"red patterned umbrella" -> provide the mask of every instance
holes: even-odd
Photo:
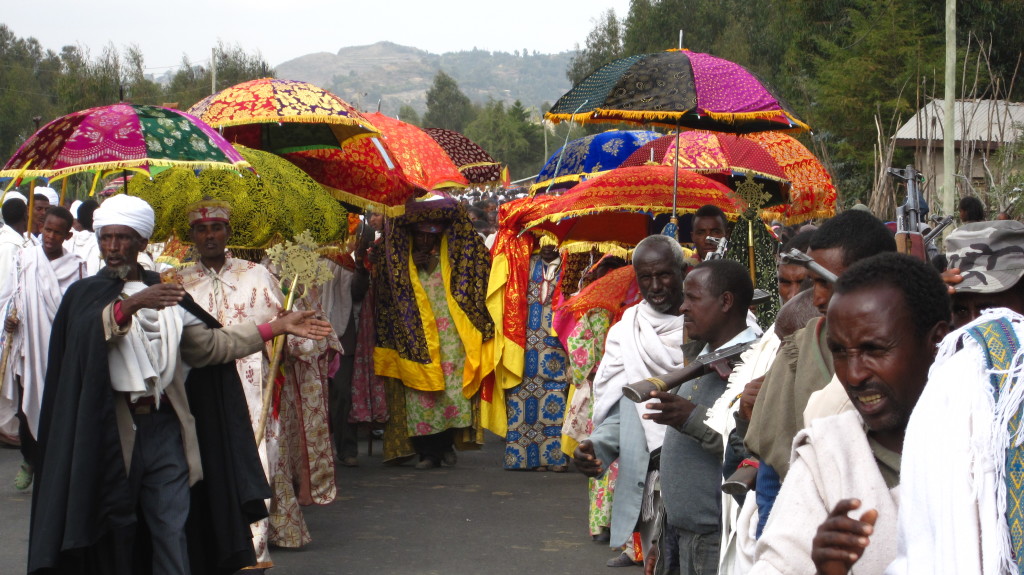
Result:
[[[404,177],[401,167],[383,142],[374,136],[347,140],[340,148],[318,148],[289,152],[280,154],[302,169],[319,183],[329,189],[336,198],[349,204],[362,208],[370,207],[376,210],[398,215],[407,200],[416,194],[417,188]]]
[[[552,199],[540,214],[531,218],[522,228],[529,230],[546,231],[553,234],[561,241],[613,242],[634,245],[650,234],[649,228],[653,215],[672,213],[674,196],[674,169],[669,166],[636,166],[616,169],[579,184],[563,195]],[[705,204],[715,205],[727,212],[735,213],[740,211],[734,201],[729,197],[730,189],[721,183],[697,173],[683,171],[679,173],[678,188],[678,210],[684,213],[692,213]]]
[[[378,113],[364,115],[381,132],[383,141],[397,160],[406,179],[420,187],[430,190],[441,188],[461,188],[469,185],[469,181],[460,172],[458,168],[447,155],[442,147],[423,130],[415,126]]]
[[[423,130],[437,142],[470,183],[481,185],[493,184],[502,181],[501,164],[475,142],[459,132],[437,128],[428,128]]]

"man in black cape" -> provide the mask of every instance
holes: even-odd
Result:
[[[139,198],[115,195],[96,211],[94,223],[106,267],[96,276],[74,283],[64,296],[54,321],[40,426],[30,532],[28,571],[32,573],[133,574],[231,573],[256,562],[248,524],[268,515],[263,500],[271,496],[256,450],[244,398],[233,360],[261,349],[265,341],[284,332],[320,340],[331,327],[308,312],[287,314],[265,325],[245,324],[223,329],[175,283],[160,283],[160,277],[139,267],[136,260],[153,230],[153,210]],[[133,379],[133,361],[156,371]]]

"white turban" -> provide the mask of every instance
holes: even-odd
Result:
[[[69,210],[73,216],[77,220],[78,218],[78,211],[82,203],[79,199],[72,202],[69,208]]]
[[[46,196],[51,206],[59,206],[60,198],[57,192],[53,188],[42,186],[38,186],[34,188],[33,193],[37,194],[41,194]]]
[[[28,202],[26,197],[22,194],[16,191],[10,191],[5,194],[3,198],[3,203],[6,203],[7,201],[16,199],[21,201],[27,205]]]
[[[118,194],[104,201],[93,215],[93,229],[98,235],[102,226],[111,225],[122,225],[130,227],[146,240],[151,237],[155,224],[155,215],[151,206],[145,201],[138,197]]]

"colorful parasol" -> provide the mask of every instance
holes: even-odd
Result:
[[[480,185],[496,184],[502,182],[502,170],[501,163],[496,161],[492,156],[476,143],[459,132],[437,128],[428,128],[423,130],[437,142],[470,183]]]
[[[758,144],[782,167],[786,177],[791,183],[789,203],[762,211],[762,218],[777,219],[788,225],[805,221],[814,218],[828,218],[835,215],[836,189],[828,172],[815,155],[794,137],[780,132],[761,132],[743,135],[742,138],[750,140]]]
[[[810,129],[773,90],[768,87],[754,74],[739,64],[707,54],[680,50],[630,56],[614,61],[602,67],[587,77],[560,98],[544,117],[556,123],[565,120],[588,122],[625,122],[741,133],[768,130],[806,131]]]
[[[407,200],[417,194],[417,188],[404,177],[401,167],[380,139],[372,137],[351,139],[342,144],[341,149],[325,148],[304,150],[282,153],[282,157],[293,163],[326,188],[337,199],[360,208],[371,208],[376,211],[394,216],[400,215]]]
[[[265,151],[277,152],[312,147],[337,147],[350,138],[377,134],[377,130],[353,107],[344,100],[328,91],[309,83],[271,78],[263,78],[237,84],[209,96],[191,107],[188,111],[215,128],[221,128],[229,141]]]
[[[601,133],[587,136],[569,142],[550,157],[541,170],[530,189],[531,193],[544,190],[549,187],[562,188],[570,187],[583,180],[616,168],[638,148],[661,137],[659,133],[652,131],[641,131],[612,130]]]
[[[561,241],[614,242],[633,245],[649,235],[653,215],[673,213],[675,171],[669,166],[639,166],[616,169],[582,183],[563,195],[552,199],[539,214],[523,225],[524,230],[551,233]],[[683,171],[678,174],[678,210],[689,214],[705,204],[716,205],[728,213],[740,212],[728,186],[699,174]]]
[[[675,136],[665,137],[671,141],[663,159],[663,164],[672,165],[678,161],[679,169],[711,176],[724,176],[726,184],[733,188],[750,177],[766,186],[773,196],[763,205],[770,206],[788,202],[789,181],[782,166],[756,142],[731,134],[703,131],[687,131]],[[679,145],[678,154],[675,146],[678,139]]]
[[[121,103],[79,111],[56,119],[42,127],[23,144],[0,171],[0,177],[33,178],[42,176],[52,179],[88,171],[132,170],[149,172],[151,167],[166,167],[175,166],[196,169],[218,168],[238,171],[250,165],[213,129],[189,114],[163,107]]]
[[[241,176],[225,171],[204,171],[197,174],[191,169],[168,169],[152,178],[134,178],[131,185],[131,194],[144,198],[154,209],[157,218],[152,241],[163,241],[173,236],[183,239],[189,238],[187,206],[207,196],[229,202],[232,207],[230,248],[261,249],[285,239],[292,240],[307,229],[316,243],[323,244],[344,239],[348,230],[347,214],[337,201],[316,182],[291,163],[271,153],[239,147],[240,154],[258,171],[258,175],[248,172]]]
[[[383,140],[398,162],[406,179],[416,185],[429,190],[444,188],[462,188],[468,186],[469,182],[445,152],[443,148],[423,130],[415,126],[379,113],[366,114],[366,119],[379,129]]]

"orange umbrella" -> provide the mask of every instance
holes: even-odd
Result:
[[[397,160],[406,179],[423,188],[430,190],[442,188],[460,188],[467,187],[469,183],[439,144],[424,131],[416,126],[388,117],[378,112],[364,115],[380,131],[384,142]]]
[[[762,217],[778,219],[787,224],[794,224],[814,218],[827,218],[835,215],[836,189],[828,172],[815,155],[798,140],[787,134],[775,131],[745,134],[739,137],[753,141],[760,146],[782,166],[785,176],[791,182],[790,199],[788,204],[766,209],[762,213]]]
[[[616,169],[577,185],[569,192],[550,201],[539,215],[533,217],[522,227],[527,230],[544,231],[554,234],[560,241],[614,242],[633,245],[651,234],[649,228],[654,214],[672,214],[674,195],[674,169],[669,166],[636,166]],[[739,208],[729,196],[730,189],[723,184],[697,173],[681,171],[678,182],[678,210],[684,213],[692,213],[705,204],[715,205],[727,212],[739,212]]]

